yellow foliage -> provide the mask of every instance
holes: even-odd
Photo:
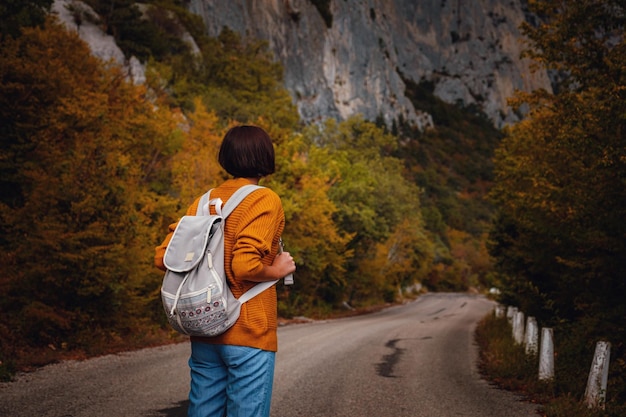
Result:
[[[181,149],[172,159],[173,185],[178,191],[180,200],[185,207],[201,194],[218,185],[222,182],[226,175],[218,162],[219,149],[224,132],[218,128],[218,118],[213,112],[209,112],[198,97],[194,102],[194,111],[188,114],[187,124],[183,136],[183,141]]]

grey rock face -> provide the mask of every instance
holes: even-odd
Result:
[[[126,59],[123,52],[116,43],[113,37],[103,32],[101,28],[88,20],[84,20],[80,25],[76,24],[72,12],[70,12],[70,7],[76,10],[79,10],[92,16],[98,16],[90,6],[80,1],[74,0],[54,0],[51,7],[51,11],[67,29],[77,32],[79,37],[88,44],[93,55],[105,61],[112,61],[124,68],[129,80],[137,84],[141,84],[145,82],[145,66],[134,56],[129,59]]]
[[[328,28],[318,11],[309,0],[190,0],[189,9],[203,18],[209,34],[215,37],[225,26],[243,35],[267,40],[276,57],[285,66],[285,84],[305,121],[311,122],[333,117],[341,120],[358,113],[371,121],[381,114],[388,123],[401,116],[423,128],[433,123],[428,115],[417,112],[405,95],[404,77],[416,82],[431,81],[435,87],[434,94],[448,103],[475,104],[485,112],[498,127],[519,119],[505,103],[515,90],[529,91],[539,88],[552,89],[546,72],[530,73],[529,62],[520,58],[523,45],[519,27],[525,16],[521,0],[331,0],[332,27]]]

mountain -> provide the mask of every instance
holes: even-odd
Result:
[[[483,110],[497,128],[520,119],[505,103],[516,89],[527,91],[542,88],[552,91],[547,72],[531,73],[529,60],[519,58],[523,47],[519,26],[528,17],[523,0],[420,0],[336,0],[324,1],[302,0],[268,0],[260,1],[238,0],[188,0],[189,11],[201,16],[210,35],[216,36],[225,26],[241,34],[268,41],[271,49],[285,67],[285,87],[290,91],[303,119],[309,122],[331,117],[343,119],[360,112],[370,121],[381,115],[388,123],[401,116],[424,128],[433,120],[414,107],[405,96],[405,80],[432,85],[433,93],[445,102],[467,106],[474,105]]]
[[[404,93],[408,83],[425,85],[437,97],[448,103],[475,107],[483,111],[496,127],[517,121],[520,117],[507,106],[506,101],[516,90],[529,91],[539,88],[552,89],[546,71],[531,73],[529,61],[520,57],[523,46],[519,25],[529,17],[523,0],[425,0],[268,0],[260,1],[238,0],[188,0],[183,3],[193,13],[202,17],[209,35],[216,36],[225,26],[243,35],[267,41],[276,58],[285,67],[285,86],[290,92],[304,122],[314,122],[330,117],[342,120],[360,112],[369,121],[382,116],[388,124],[401,118],[423,128],[433,124],[432,117],[414,106]],[[103,33],[99,27],[87,21],[76,23],[67,8],[89,7],[75,0],[55,0],[53,10],[67,26],[75,29],[90,45],[95,54],[106,59],[112,58],[127,66],[130,75],[137,83],[144,80],[144,69],[136,58],[126,59],[112,37]]]

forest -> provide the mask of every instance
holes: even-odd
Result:
[[[626,182],[624,5],[618,1],[534,1],[530,4],[545,24],[524,27],[530,57],[556,74],[557,89],[515,95],[510,104],[527,110],[524,121],[499,131],[476,109],[449,105],[435,98],[431,83],[406,80],[407,94],[417,108],[431,113],[436,127],[422,132],[400,119],[388,127],[381,120],[328,120],[316,125],[303,125],[282,82],[282,71],[263,41],[243,38],[226,28],[216,39],[204,35],[201,21],[176,0],[153,0],[142,12],[132,0],[87,0],[97,17],[81,9],[72,10],[77,23],[90,18],[114,37],[127,56],[135,56],[147,64],[146,84],[134,85],[119,66],[95,58],[82,40],[47,13],[51,0],[7,1],[0,9],[0,260],[4,273],[0,275],[0,379],[8,379],[15,371],[70,357],[85,357],[179,340],[167,326],[159,295],[162,273],[153,266],[154,247],[162,241],[168,225],[181,216],[194,198],[226,178],[216,161],[219,144],[227,128],[247,122],[266,128],[276,145],[277,173],[261,182],[280,194],[286,214],[285,245],[298,262],[295,287],[278,286],[280,317],[324,317],[364,310],[414,297],[421,291],[485,291],[494,286],[501,290],[500,302],[516,305],[546,324],[558,323],[572,337],[561,353],[578,359],[600,336],[613,342],[612,380],[623,386],[626,364],[624,341],[626,249]],[[200,54],[180,39],[184,30],[193,36]]]

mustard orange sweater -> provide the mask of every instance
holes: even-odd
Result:
[[[226,220],[224,231],[225,253],[225,268],[228,281],[234,296],[238,298],[246,291],[256,284],[255,275],[266,265],[271,265],[279,249],[279,239],[283,231],[285,222],[284,213],[279,196],[267,187],[252,192],[229,216]],[[276,287],[272,287],[243,304],[238,321],[224,334],[213,337],[192,337],[191,341],[199,341],[212,344],[221,344],[245,346],[271,351],[277,351],[277,304]],[[237,189],[251,182],[243,178],[227,180],[211,192],[211,198],[220,198],[225,203]],[[169,232],[162,244],[156,248],[155,265],[164,271],[163,257],[177,223],[169,225]],[[187,210],[186,215],[195,215],[199,201],[199,197]]]

